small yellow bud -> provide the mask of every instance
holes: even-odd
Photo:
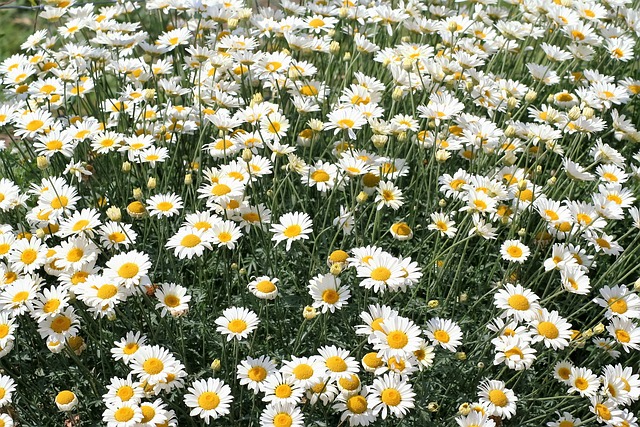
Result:
[[[259,92],[255,93],[254,93],[251,102],[252,103],[258,104],[263,102],[264,100],[263,95]]]
[[[524,98],[527,103],[531,103],[535,101],[537,97],[537,92],[533,91],[534,90],[530,90],[525,94],[525,98]]]
[[[143,198],[143,194],[141,189],[140,188],[136,188],[134,189],[133,190],[133,198],[137,200],[141,200]]]
[[[41,228],[40,228],[36,230],[36,236],[38,239],[42,239],[44,238],[46,234],[44,230]]]
[[[371,140],[373,143],[375,147],[379,149],[384,147],[388,140],[388,136],[384,135],[380,135],[376,134],[377,135],[372,135]]]
[[[592,107],[585,107],[582,112],[582,115],[587,119],[593,118],[595,113]]]
[[[442,207],[446,207],[447,205],[447,201],[444,199],[440,199],[438,203],[439,206]]]
[[[601,323],[598,324],[593,328],[594,334],[602,334],[605,330],[605,326]]]
[[[220,359],[217,359],[217,358],[213,360],[210,366],[213,371],[215,372],[219,372],[221,369],[221,363]]]
[[[439,301],[437,300],[429,300],[427,304],[428,307],[432,309],[437,308],[439,305]]]
[[[459,302],[463,303],[468,301],[468,294],[466,293],[461,293],[459,297]]]
[[[576,120],[581,116],[581,112],[579,107],[578,106],[574,106],[569,110],[568,115],[569,119],[572,120]]]
[[[342,263],[335,263],[331,265],[330,269],[330,273],[335,276],[337,276],[341,274],[342,270]]]
[[[238,270],[238,274],[242,275],[246,275],[247,274],[247,270],[243,267]]]
[[[435,156],[436,161],[443,163],[447,161],[451,157],[451,153],[449,151],[442,149],[436,151]]]
[[[467,358],[467,356],[465,352],[457,352],[456,354],[456,358],[461,361],[465,361]]]
[[[230,267],[231,269],[235,271],[239,269],[237,268],[239,268],[237,262],[236,264],[235,262],[231,264]]]
[[[232,30],[236,28],[237,27],[239,22],[238,19],[234,19],[232,18],[227,21],[228,28]]]
[[[306,306],[303,310],[303,316],[306,320],[310,320],[316,317],[318,314],[317,310],[313,307],[309,306]]]
[[[403,60],[402,65],[403,69],[407,71],[411,71],[412,70],[414,66],[414,61],[412,60],[413,59],[407,58]]]
[[[121,211],[118,207],[114,206],[112,206],[107,209],[106,213],[108,217],[111,221],[118,222],[121,220],[122,216]]]
[[[131,163],[127,161],[123,162],[123,163],[121,168],[122,172],[127,173],[131,171]]]
[[[555,184],[557,180],[558,179],[554,176],[552,177],[547,180],[547,184],[550,186],[556,185]]]
[[[478,362],[476,366],[477,366],[477,368],[481,370],[484,369],[485,365],[483,362]]]
[[[156,188],[157,181],[156,178],[152,177],[151,176],[148,180],[147,184],[147,188],[152,190]]]
[[[508,110],[512,110],[516,108],[518,104],[519,100],[514,97],[509,97],[507,100],[507,108]]]
[[[459,406],[458,411],[459,414],[464,416],[468,415],[471,411],[472,409],[470,403],[466,402],[464,403],[463,403]]]
[[[361,191],[356,198],[357,202],[360,203],[364,203],[368,198],[369,197],[367,193],[363,191]]]
[[[345,52],[343,56],[343,61],[347,62],[351,60],[351,53],[349,52]]]
[[[329,49],[330,53],[336,55],[340,50],[340,44],[336,41],[332,41],[330,44]]]
[[[242,159],[246,162],[248,162],[252,160],[253,155],[251,150],[247,148],[245,148],[242,152]]]
[[[429,402],[427,406],[427,410],[430,412],[434,413],[438,411],[439,409],[439,404],[436,402]]]
[[[41,170],[44,170],[50,166],[50,162],[49,161],[46,157],[42,156],[38,156],[36,160],[37,167]]]
[[[525,228],[521,228],[518,230],[518,234],[520,237],[524,237],[526,234],[526,230]]]
[[[398,87],[395,87],[392,93],[392,100],[397,102],[398,101],[402,100],[404,96],[404,92],[402,88]]]
[[[192,183],[192,174],[190,173],[186,173],[184,179],[184,184],[187,185],[191,185]]]

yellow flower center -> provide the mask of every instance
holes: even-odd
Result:
[[[347,370],[347,365],[345,361],[341,357],[337,356],[332,356],[328,358],[327,358],[325,362],[326,366],[330,371],[335,372],[343,372]]]
[[[9,333],[10,329],[8,324],[0,324],[0,339],[6,338]]]
[[[400,404],[401,400],[401,395],[397,389],[391,388],[387,388],[382,391],[381,396],[381,401],[385,404],[389,406],[396,406]]]
[[[549,339],[556,339],[559,335],[559,330],[552,322],[544,321],[540,322],[537,329],[539,334]]]
[[[117,390],[116,394],[118,398],[125,402],[130,400],[134,395],[135,393],[132,387],[128,385],[124,385]]]
[[[62,333],[68,331],[71,325],[71,319],[65,315],[61,315],[57,317],[51,322],[51,328],[54,332],[58,333]]]
[[[127,343],[123,348],[123,353],[129,355],[131,355],[135,353],[139,349],[139,345],[136,343]]]
[[[493,404],[497,406],[502,407],[506,406],[508,403],[508,401],[507,397],[503,391],[494,389],[489,392],[489,399]]]
[[[262,281],[261,281],[256,284],[256,288],[259,292],[267,294],[272,292],[276,290],[276,286],[270,281],[268,280],[264,280]]]
[[[229,331],[236,334],[241,333],[246,329],[247,329],[247,324],[244,320],[240,319],[234,319],[229,322],[228,327]]]
[[[575,387],[582,391],[587,389],[589,387],[589,383],[585,378],[579,377],[574,382]]]
[[[289,226],[284,230],[283,234],[288,238],[293,238],[299,235],[301,235],[300,234],[302,230],[300,226],[296,224]]]
[[[120,243],[126,240],[126,236],[123,232],[116,231],[116,232],[109,234],[108,239],[113,243]]]
[[[626,330],[622,329],[617,329],[615,332],[617,340],[622,343],[629,343],[630,341],[630,335]]]
[[[124,263],[118,270],[118,275],[123,278],[128,279],[130,279],[136,276],[139,272],[139,268],[137,264],[133,263]]]
[[[172,308],[176,307],[180,304],[180,300],[177,296],[169,294],[171,295],[165,295],[164,301],[165,305]]]
[[[530,306],[530,304],[528,300],[525,296],[518,294],[510,296],[507,302],[509,306],[516,310],[523,311],[528,310]]]
[[[133,409],[127,406],[119,408],[116,412],[115,410],[114,416],[115,420],[119,422],[128,422],[134,417],[135,413]]]
[[[247,374],[248,378],[255,382],[261,382],[267,377],[267,373],[266,369],[261,366],[254,366],[249,370]]]
[[[60,307],[61,303],[59,299],[55,298],[48,300],[43,306],[43,312],[48,313],[52,313],[54,312]]]
[[[523,252],[521,248],[517,246],[510,246],[507,250],[506,252],[512,257],[515,258],[520,258],[523,254]]]
[[[73,231],[78,231],[82,230],[90,224],[89,220],[83,219],[75,223],[73,227],[72,226]]]
[[[293,423],[293,421],[292,417],[288,413],[282,412],[280,413],[279,413],[274,417],[273,422],[274,427],[291,427]]]
[[[348,129],[352,128],[355,124],[356,123],[352,120],[347,118],[343,119],[341,119],[337,121],[337,125],[341,128],[344,129]]]
[[[72,392],[68,390],[64,390],[60,392],[59,392],[57,396],[56,397],[56,401],[57,403],[62,405],[66,405],[70,403],[74,400],[75,396],[76,395]]]
[[[367,410],[368,406],[366,398],[360,395],[355,395],[348,399],[346,403],[349,410],[353,413],[358,414],[362,414]]]
[[[36,250],[29,248],[23,251],[21,255],[21,260],[25,265],[29,265],[33,263],[37,258],[38,254]]]
[[[118,290],[118,289],[115,285],[111,284],[104,284],[98,289],[97,294],[98,298],[105,300],[105,299],[109,299],[113,297],[117,294]]]
[[[201,240],[197,235],[193,234],[189,234],[184,236],[181,240],[181,246],[188,248],[191,248],[196,246],[201,243]]]
[[[68,251],[66,258],[68,262],[78,262],[84,255],[84,251],[79,248],[75,247]]]
[[[155,417],[156,413],[155,409],[152,406],[148,405],[142,405],[141,408],[143,418],[140,423],[147,423],[153,419]]]
[[[156,207],[159,210],[165,212],[170,210],[173,208],[173,204],[169,202],[165,201],[158,203]]]
[[[390,332],[387,336],[387,341],[389,346],[394,349],[400,349],[405,347],[409,343],[409,339],[406,333],[399,330],[395,330]]]
[[[286,384],[281,384],[276,387],[274,393],[277,397],[282,399],[285,398],[289,398],[292,394],[292,389],[290,385]]]
[[[437,341],[447,344],[450,340],[450,336],[446,331],[442,330],[436,330],[434,333],[434,337]]]
[[[44,122],[40,120],[36,119],[31,121],[26,125],[25,129],[31,132],[32,132],[36,131],[41,128],[44,124]]]
[[[159,359],[154,357],[150,357],[144,362],[142,367],[144,371],[148,374],[152,375],[156,375],[162,372],[164,368],[164,363]]]
[[[201,394],[198,398],[198,404],[202,409],[207,410],[212,410],[218,407],[220,403],[220,399],[217,393],[208,391]]]
[[[314,370],[313,369],[310,365],[306,364],[303,363],[296,366],[292,371],[297,380],[305,380],[309,378],[314,374]]]
[[[320,182],[325,182],[329,181],[330,177],[328,173],[323,170],[316,170],[311,174],[311,178],[313,181]]]
[[[69,201],[67,197],[62,195],[58,197],[57,197],[51,201],[51,207],[54,209],[60,209],[67,206]]]
[[[226,243],[232,240],[232,236],[230,233],[226,232],[223,231],[218,234],[218,240],[223,243]]]
[[[374,280],[383,282],[387,280],[391,277],[391,272],[388,268],[384,267],[378,267],[373,270],[372,269],[371,275],[370,277]]]
[[[610,310],[618,314],[625,314],[628,308],[627,304],[624,298],[617,298],[613,297],[615,298],[611,298],[608,300],[609,308]]]
[[[353,374],[349,377],[344,377],[339,379],[338,382],[340,386],[344,389],[348,391],[355,391],[360,385],[360,381],[358,376],[354,374]]]
[[[368,352],[363,358],[363,363],[367,366],[371,368],[376,368],[381,367],[383,363],[381,358],[378,357],[377,352]]]
[[[322,300],[327,303],[330,304],[334,304],[339,301],[339,293],[332,289],[328,289],[322,292]]]
[[[505,352],[505,356],[506,358],[510,358],[514,356],[518,356],[520,359],[524,359],[524,355],[522,351],[517,347],[514,347],[506,351]]]
[[[595,407],[596,412],[598,416],[604,420],[611,420],[612,416],[610,411],[604,404],[598,403]]]

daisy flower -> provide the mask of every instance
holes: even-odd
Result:
[[[354,130],[362,129],[360,128],[367,123],[366,117],[358,109],[347,107],[338,109],[328,114],[328,121],[323,127],[328,130],[334,129],[334,134],[337,134],[341,131],[345,131],[351,140],[356,138]]]
[[[233,400],[230,387],[221,380],[210,378],[206,380],[203,379],[194,381],[188,389],[189,393],[184,396],[184,401],[187,407],[192,408],[190,412],[190,416],[200,416],[208,426],[211,419],[216,419],[228,414],[230,411],[230,405]]]
[[[135,403],[131,402],[122,402],[109,407],[102,413],[103,421],[107,423],[107,427],[132,427],[141,422],[143,415],[140,407]]]
[[[65,412],[71,411],[74,409],[78,402],[77,396],[72,391],[68,390],[61,390],[56,396],[54,400],[57,406],[60,411]]]
[[[349,356],[350,352],[344,349],[332,345],[330,346],[319,347],[318,352],[322,358],[328,374],[330,378],[336,380],[343,377],[348,377],[358,372],[358,363],[353,357]]]
[[[356,334],[361,335],[368,335],[368,342],[373,343],[377,341],[376,332],[383,332],[382,323],[387,319],[398,316],[399,314],[396,310],[384,305],[369,305],[368,311],[361,312],[360,317],[365,323],[365,325],[356,325]]]
[[[183,205],[181,197],[175,194],[161,194],[153,196],[146,201],[147,206],[146,208],[151,216],[165,217],[169,218],[178,214]]]
[[[305,357],[299,358],[291,355],[291,361],[285,361],[280,371],[285,376],[292,376],[295,380],[296,384],[304,390],[314,385],[322,378],[326,377],[326,369],[320,357],[318,356]]]
[[[150,258],[146,253],[140,252],[134,250],[126,253],[122,253],[114,256],[106,263],[106,267],[104,271],[104,276],[118,283],[123,285],[127,288],[137,285],[144,286],[150,284],[150,280],[146,274],[151,266]]]
[[[3,407],[11,403],[12,399],[13,393],[16,389],[14,380],[10,377],[6,375],[0,375],[0,407]]]
[[[341,422],[348,420],[350,426],[367,426],[376,420],[378,416],[374,413],[370,399],[370,394],[368,388],[364,387],[360,392],[353,394],[342,394],[338,395],[336,401],[337,403],[332,406],[333,410],[341,413]]]
[[[508,283],[494,295],[494,304],[500,309],[505,310],[505,316],[513,317],[516,321],[531,320],[536,316],[536,312],[541,308],[538,302],[539,297],[529,290],[523,287],[519,284],[515,285]]]
[[[40,267],[45,264],[46,260],[47,247],[41,240],[35,237],[31,237],[30,239],[19,239],[13,244],[8,256],[8,260],[17,272],[32,273],[36,271]]]
[[[592,373],[592,371],[586,368],[578,367],[572,367],[571,372],[567,381],[570,386],[568,393],[578,392],[581,397],[588,397],[595,396],[600,385],[600,381],[597,376]]]
[[[139,404],[145,395],[144,389],[141,382],[133,381],[131,375],[128,375],[126,379],[115,377],[111,378],[110,383],[107,387],[107,393],[102,396],[103,401],[108,405],[115,405],[121,403],[126,403]]]
[[[159,302],[155,306],[156,309],[161,309],[161,316],[164,317],[168,312],[171,316],[176,317],[181,316],[187,312],[189,308],[189,301],[191,300],[191,296],[187,294],[187,290],[185,287],[172,283],[163,283],[159,289],[157,289],[154,295]]]
[[[411,385],[405,378],[400,375],[393,373],[388,373],[381,377],[375,378],[371,388],[370,402],[375,416],[380,415],[382,419],[386,419],[388,415],[392,415],[398,418],[403,418],[414,406],[414,402],[415,394]]]
[[[126,248],[135,243],[138,234],[133,230],[132,225],[121,222],[110,221],[104,224],[99,230],[99,235],[103,248],[108,249],[122,247]]]
[[[630,320],[615,317],[611,319],[611,323],[606,328],[612,337],[620,344],[621,344],[625,352],[629,353],[631,349],[636,350],[640,349],[640,328]]]
[[[533,337],[533,342],[537,342],[542,341],[547,348],[552,348],[555,350],[561,350],[568,346],[571,338],[571,325],[554,310],[550,312],[544,307],[530,323],[530,327],[537,333]]]
[[[220,247],[226,247],[229,249],[234,249],[237,241],[242,235],[241,229],[231,220],[225,220],[216,222],[211,230],[212,244],[216,244]]]
[[[376,209],[381,210],[384,206],[388,206],[395,210],[399,209],[404,203],[404,197],[402,191],[397,187],[390,181],[383,182],[381,181],[376,189],[377,193],[375,200],[378,204]]]
[[[58,235],[63,238],[71,235],[80,234],[85,234],[91,238],[94,234],[93,230],[101,225],[100,216],[99,212],[94,209],[83,209],[80,211],[76,211],[68,218],[62,221],[61,221]]]
[[[378,351],[379,356],[387,359],[391,357],[403,357],[416,351],[420,348],[421,340],[420,336],[423,331],[409,319],[401,316],[393,316],[382,321],[381,326],[382,331],[375,331],[376,341],[373,348]]]
[[[309,239],[309,234],[312,230],[312,220],[308,214],[299,212],[294,212],[292,213],[286,213],[280,217],[280,224],[272,224],[270,231],[275,234],[272,238],[272,240],[276,241],[276,246],[282,241],[286,241],[286,251],[289,251],[292,242],[300,239]]]
[[[340,309],[347,304],[347,301],[351,295],[348,286],[341,286],[341,280],[332,274],[328,273],[323,275],[321,274],[311,279],[308,287],[309,293],[314,300],[313,307],[317,308],[321,308],[322,313],[330,312],[334,313],[336,309]]]
[[[260,299],[271,300],[275,299],[278,294],[278,288],[276,284],[280,281],[276,278],[271,278],[268,276],[259,276],[261,277],[254,278],[247,286],[249,290],[252,294]]]
[[[304,390],[297,381],[295,375],[285,375],[281,372],[275,372],[266,378],[261,388],[265,395],[262,400],[269,403],[281,402],[296,405],[301,402]]]
[[[484,380],[479,386],[479,402],[486,407],[488,414],[502,418],[509,419],[516,413],[516,403],[518,399],[511,389],[506,388],[504,382],[497,380]]]
[[[304,427],[304,417],[300,409],[293,404],[281,402],[274,402],[266,407],[261,414],[260,419],[260,425],[266,427]]]
[[[140,378],[140,381],[145,381],[151,384],[156,384],[162,382],[166,382],[170,370],[177,362],[168,350],[162,347],[156,345],[154,346],[142,346],[133,356],[130,367],[132,373]]]
[[[144,402],[139,405],[143,414],[143,418],[140,423],[141,427],[155,427],[159,425],[167,425],[168,418],[168,414],[166,406],[161,399],[157,399],[152,402]]]
[[[622,417],[623,413],[611,399],[604,400],[602,397],[594,395],[590,397],[590,411],[596,415],[596,420],[601,423],[605,424],[608,426],[617,426],[622,425],[623,419]]]
[[[512,336],[507,336],[503,335],[491,341],[495,346],[495,351],[494,366],[504,362],[507,367],[516,370],[522,370],[527,369],[532,365],[536,358],[535,354],[536,350],[530,347],[529,342],[526,338],[518,335]]]
[[[261,356],[257,358],[248,357],[237,366],[237,377],[241,385],[245,385],[256,394],[260,391],[263,391],[265,381],[268,376],[277,372],[277,365],[267,356]]]
[[[521,264],[529,257],[530,253],[530,249],[519,241],[517,240],[506,240],[501,246],[500,251],[503,259],[507,261],[520,263]]]
[[[219,326],[215,329],[220,333],[227,336],[227,341],[231,341],[231,339],[235,338],[239,340],[244,339],[254,330],[256,329],[260,321],[256,314],[252,311],[248,309],[240,307],[231,307],[224,310],[222,316],[216,319],[215,323]]]
[[[439,345],[448,351],[455,352],[457,347],[462,343],[461,340],[463,336],[461,329],[456,323],[449,319],[445,319],[437,317],[429,320],[425,332],[427,336],[434,345]]]
[[[205,230],[187,226],[188,227],[182,227],[167,241],[166,246],[169,249],[174,249],[174,254],[180,259],[190,259],[194,256],[199,257],[203,254],[205,249],[212,249],[211,243],[212,241],[211,233]]]
[[[435,212],[430,215],[432,221],[427,227],[429,230],[438,231],[443,238],[445,236],[451,238],[455,237],[457,230],[455,226],[455,221],[451,220],[449,215],[439,212]]]
[[[140,349],[142,347],[146,345],[147,338],[139,332],[129,331],[125,337],[118,341],[114,342],[115,347],[111,349],[112,356],[116,361],[121,360],[128,365],[132,360]]]
[[[398,259],[386,253],[381,253],[370,258],[366,264],[357,267],[357,277],[364,278],[360,283],[361,286],[367,289],[373,288],[374,292],[383,294],[387,288],[394,288],[404,284],[404,272]]]

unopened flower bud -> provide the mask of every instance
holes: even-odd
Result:
[[[346,62],[350,61],[351,59],[351,53],[349,52],[345,52],[343,56],[343,61]]]
[[[348,14],[348,10],[346,7],[342,7],[338,9],[338,16],[342,19],[344,19]]]
[[[147,188],[152,190],[156,188],[157,181],[156,178],[152,177],[151,176],[148,180],[147,184]]]
[[[367,193],[363,191],[362,191],[357,195],[356,199],[358,203],[364,203],[368,198],[369,197]]]
[[[605,326],[601,323],[598,324],[593,328],[594,334],[602,334],[605,330]]]
[[[447,161],[451,156],[451,154],[449,151],[442,149],[436,151],[435,156],[436,161],[443,163]]]
[[[107,209],[106,213],[108,217],[111,221],[118,222],[121,220],[122,216],[121,211],[118,207],[114,206],[112,206]]]
[[[484,369],[485,365],[483,362],[478,362],[476,366],[477,366],[477,368],[481,370]]]
[[[253,156],[251,149],[245,148],[242,153],[242,159],[246,162],[248,162],[252,160]]]
[[[316,317],[318,314],[317,310],[314,307],[310,306],[306,306],[303,311],[303,316],[306,320],[310,320]]]
[[[555,98],[553,94],[549,94],[551,95],[548,95],[546,102],[549,104],[553,103],[555,100]]]
[[[508,125],[504,132],[505,137],[509,138],[513,138],[516,134],[516,129],[512,125]]]
[[[187,173],[184,178],[184,184],[187,185],[191,185],[192,183],[192,174],[188,173]]]
[[[330,269],[330,273],[335,276],[337,276],[341,274],[342,270],[342,263],[335,263],[331,265]]]
[[[371,140],[376,148],[383,148],[388,140],[388,136],[384,135],[379,135],[375,134],[377,135],[372,135]]]
[[[439,409],[439,404],[436,402],[429,402],[427,406],[427,410],[434,413],[438,411]]]
[[[465,361],[467,358],[467,356],[465,352],[457,352],[456,354],[456,358],[461,361]]]
[[[523,179],[518,182],[518,187],[517,187],[519,191],[524,191],[526,190],[528,186],[528,182],[527,181]]]
[[[590,339],[594,334],[593,330],[590,328],[586,330],[582,333],[582,335],[586,341],[587,340]]]
[[[581,112],[579,107],[578,106],[574,106],[569,110],[568,115],[569,119],[572,120],[576,120],[581,116]]]
[[[460,405],[458,409],[458,413],[463,416],[464,416],[468,415],[471,411],[472,409],[470,403],[466,402]]]
[[[259,92],[255,93],[254,94],[252,97],[251,103],[253,103],[258,104],[263,102],[264,100],[263,95]]]
[[[127,173],[131,171],[131,163],[127,161],[126,161],[122,163],[122,167],[121,168],[122,172]]]
[[[447,26],[447,30],[450,32],[454,32],[458,30],[458,23],[452,20]]]
[[[459,297],[459,302],[463,303],[468,301],[468,294],[466,293],[461,293]]]
[[[444,199],[440,199],[438,203],[439,206],[442,207],[446,207],[447,205],[447,201]]]
[[[217,358],[213,360],[210,366],[213,371],[216,372],[220,371],[221,369],[221,363],[220,359],[217,359]]]
[[[589,107],[585,107],[582,112],[582,115],[587,119],[593,118],[595,114],[593,108]]]
[[[432,309],[437,308],[439,305],[439,301],[437,300],[429,300],[427,304],[428,307]]]
[[[558,179],[554,176],[552,177],[547,180],[547,184],[550,186],[556,185],[555,184],[557,180]]]
[[[414,62],[412,59],[408,58],[407,58],[402,61],[402,65],[403,69],[407,71],[411,71],[412,70],[414,66]]]
[[[340,46],[339,42],[336,41],[332,41],[330,44],[329,49],[330,53],[334,54],[334,55],[338,54],[340,50]]]
[[[234,264],[233,262],[230,266],[231,269],[235,271],[238,270],[238,264],[234,262]]]
[[[247,273],[247,272],[246,268],[243,267],[238,270],[238,274],[242,275],[246,275]]]
[[[507,100],[507,108],[508,110],[512,110],[516,108],[519,102],[517,98],[513,97],[509,97]]]
[[[524,237],[526,234],[526,230],[525,228],[521,228],[518,230],[518,234],[520,237]]]
[[[403,89],[400,87],[395,87],[392,93],[392,100],[395,101],[399,101],[403,99],[404,93]]]
[[[232,18],[227,21],[228,28],[232,30],[236,28],[237,27],[239,22],[238,19],[237,19]]]
[[[143,194],[141,189],[140,188],[136,188],[134,189],[133,190],[133,198],[137,200],[141,200],[143,198]]]
[[[634,290],[640,292],[640,278],[638,278],[634,283]]]
[[[43,170],[44,170],[50,166],[50,163],[48,159],[44,156],[38,156],[36,160],[36,162],[38,169]]]
[[[44,230],[41,228],[40,228],[36,230],[36,236],[38,239],[42,239],[44,238],[46,234]]]
[[[531,103],[535,101],[537,97],[537,92],[533,91],[534,90],[529,90],[526,94],[524,99],[527,103]]]

